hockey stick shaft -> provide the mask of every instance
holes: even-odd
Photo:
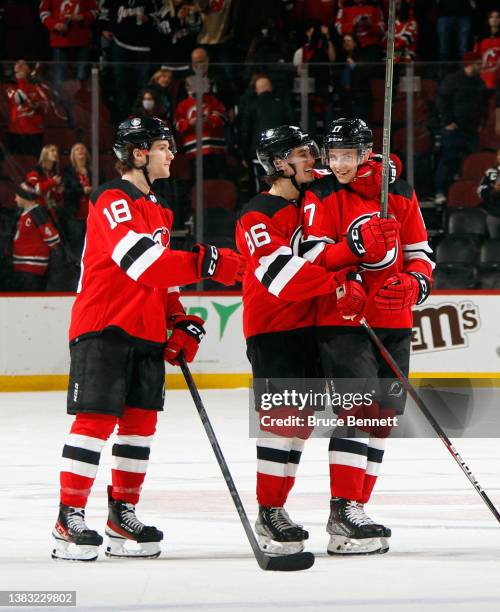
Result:
[[[393,81],[394,49],[396,0],[389,0],[388,28],[387,33],[386,64],[384,99],[383,143],[382,150],[382,178],[381,201],[381,218],[387,218],[388,214],[389,172],[389,160],[390,150],[392,99]]]
[[[209,440],[224,478],[250,544],[258,561],[262,556],[262,552],[259,547],[240,497],[223,454],[195,383],[183,355],[180,355],[179,360],[181,369],[187,385]]]
[[[468,467],[463,459],[430,411],[409,380],[402,371],[393,357],[371,327],[363,317],[359,323],[364,327],[370,338],[379,350],[382,356],[425,417],[457,463],[496,519],[500,523],[500,514],[495,506]]]

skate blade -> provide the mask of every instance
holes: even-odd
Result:
[[[108,534],[108,542],[106,546],[105,555],[109,558],[117,558],[150,559],[159,557],[161,553],[161,549],[158,542],[151,542],[139,543],[123,538],[110,537]]]
[[[327,548],[327,553],[330,555],[364,555],[381,553],[383,546],[380,538],[374,538],[354,539],[339,535],[331,535]],[[383,552],[388,552],[388,543],[387,548]]]
[[[55,560],[90,562],[97,561],[99,546],[83,545],[79,545],[63,540],[57,539],[51,554],[51,558]]]
[[[273,556],[291,555],[292,554],[301,553],[304,549],[304,545],[303,541],[293,542],[278,542],[267,536],[258,535],[258,541],[260,549],[268,555]]]

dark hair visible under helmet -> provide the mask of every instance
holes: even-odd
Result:
[[[313,157],[319,157],[319,150],[316,144],[307,133],[303,132],[299,127],[284,125],[278,127],[269,129],[261,133],[259,139],[256,152],[258,160],[263,167],[267,176],[274,177],[279,177],[284,175],[284,171],[276,166],[275,162],[277,159],[286,160],[290,155],[294,149],[303,146],[308,147]]]
[[[330,125],[326,134],[323,139],[323,159],[324,163],[328,163],[329,159],[328,152],[331,149],[358,149],[359,155],[359,160],[363,157],[367,150],[373,147],[373,135],[372,131],[364,121],[360,119],[339,118],[333,121]]]
[[[135,166],[131,149],[129,145],[133,145],[142,150],[149,151],[154,141],[163,140],[168,141],[171,152],[176,153],[175,141],[169,128],[165,125],[161,119],[154,117],[136,117],[122,122],[118,127],[115,142],[113,146],[113,150],[118,159],[131,168],[143,169],[145,168]]]

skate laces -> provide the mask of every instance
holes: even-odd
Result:
[[[376,524],[374,520],[366,514],[364,509],[364,505],[358,502],[357,505],[360,510],[363,514],[367,522],[366,524],[368,524],[372,525]]]
[[[121,520],[126,523],[134,530],[140,530],[145,526],[137,519],[135,512],[135,505],[128,503],[124,503],[120,515]]]
[[[346,505],[345,510],[345,514],[348,519],[355,525],[360,526],[374,524],[372,520],[366,515],[362,506],[361,507],[354,501],[349,501]]]
[[[271,523],[279,530],[282,530],[294,528],[295,526],[284,509],[283,507],[275,507],[269,509],[269,515]]]
[[[85,523],[85,513],[84,508],[70,508],[67,514],[66,519],[68,527],[71,531],[79,533],[88,530],[88,528]]]

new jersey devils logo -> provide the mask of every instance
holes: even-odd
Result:
[[[383,259],[374,263],[361,263],[359,267],[367,271],[372,270],[380,270],[391,266],[396,261],[398,250],[398,244],[397,241],[395,247],[387,252]],[[362,224],[368,221],[371,217],[378,213],[366,213],[353,220],[349,226],[347,232],[349,232],[353,227],[355,235],[357,229],[359,229]]]
[[[168,247],[170,242],[170,231],[165,226],[154,231],[152,235],[154,240],[159,244],[164,247]]]

